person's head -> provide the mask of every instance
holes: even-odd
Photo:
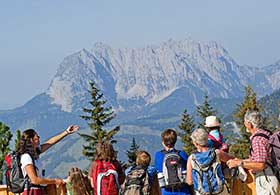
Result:
[[[263,119],[261,115],[258,111],[254,111],[248,110],[247,111],[244,116],[244,124],[247,130],[248,131],[255,130],[262,127],[263,123]]]
[[[208,133],[205,129],[199,128],[197,129],[196,129],[192,132],[191,136],[192,142],[193,140],[195,147],[196,145],[196,144],[202,147],[207,147],[208,145]]]
[[[137,151],[136,164],[137,165],[146,166],[150,166],[149,165],[151,161],[151,157],[149,153],[145,151],[139,151],[138,153]]]
[[[28,129],[24,131],[23,131],[19,142],[17,150],[18,154],[20,154],[29,153],[33,158],[37,159],[39,154],[40,154],[40,148],[39,150],[40,144],[40,138],[36,131],[33,129]]]
[[[112,161],[116,159],[116,152],[115,152],[112,144],[106,141],[102,142],[98,142],[96,146],[96,158],[95,158],[96,160],[105,161]]]
[[[83,194],[85,195],[90,194],[88,190],[90,189],[89,182],[87,181],[88,179],[89,178],[85,177],[80,169],[76,167],[72,167],[69,172],[69,176],[68,179],[71,184],[72,184],[72,189],[71,189],[74,195],[79,194]]]
[[[217,129],[219,130],[221,125],[219,119],[215,116],[209,116],[207,117],[206,117],[204,126],[206,127],[208,131],[209,131]]]
[[[175,130],[171,129],[167,129],[163,132],[162,132],[161,136],[162,140],[162,142],[164,145],[165,146],[169,148],[173,148],[175,146],[177,139],[177,134]]]

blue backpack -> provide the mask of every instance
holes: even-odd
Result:
[[[213,195],[221,193],[223,191],[225,182],[221,164],[217,155],[214,149],[210,149],[210,152],[209,150],[206,157],[204,153],[195,153],[191,155],[192,172],[192,176],[194,185],[194,189],[202,195]]]

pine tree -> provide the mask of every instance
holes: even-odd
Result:
[[[180,138],[181,136],[181,140],[183,144],[183,148],[186,153],[189,154],[190,154],[196,150],[195,146],[193,144],[191,137],[190,137],[192,132],[193,132],[196,126],[194,122],[194,120],[192,116],[187,113],[187,110],[185,110],[182,115],[181,122],[178,127],[181,131],[179,133]]]
[[[78,134],[86,141],[87,145],[83,145],[83,155],[85,155],[88,159],[92,160],[94,158],[96,150],[96,145],[98,142],[107,141],[112,143],[116,143],[116,140],[113,139],[114,137],[118,132],[120,128],[119,126],[118,126],[110,130],[108,130],[104,129],[104,126],[108,124],[115,116],[113,111],[111,107],[106,107],[106,100],[104,100],[103,95],[93,82],[90,82],[90,90],[87,91],[91,94],[90,108],[83,108],[83,111],[88,115],[83,115],[80,117],[87,121],[88,121],[88,125],[90,129],[90,134]]]
[[[1,169],[0,172],[0,184],[3,184],[2,177],[3,179],[3,169],[2,169],[4,161],[5,156],[10,150],[9,146],[9,142],[11,141],[13,135],[12,134],[9,127],[4,124],[5,123],[0,122],[0,151],[1,149],[0,158],[0,165]]]
[[[19,146],[19,144],[21,136],[21,131],[20,130],[16,130],[16,134],[15,143],[15,149],[16,151]]]
[[[208,99],[208,95],[205,95],[204,98],[204,102],[200,105],[196,107],[197,116],[201,119],[200,120],[199,126],[202,127],[204,126],[205,120],[207,116],[216,115],[216,111],[210,104]]]
[[[234,154],[236,157],[241,158],[248,158],[249,154],[250,143],[249,142],[250,133],[246,132],[246,128],[244,125],[244,116],[247,110],[251,110],[260,111],[260,107],[257,104],[256,98],[256,94],[250,86],[246,86],[245,89],[245,95],[242,103],[241,104],[237,104],[237,107],[233,115],[235,119],[235,121],[240,130],[240,137],[236,138],[235,140],[235,144],[232,145],[230,149],[230,153]]]
[[[129,150],[126,151],[126,152],[128,159],[128,166],[132,166],[136,165],[136,161],[137,153],[139,150],[140,146],[138,145],[137,144],[134,137],[133,136],[132,143]]]

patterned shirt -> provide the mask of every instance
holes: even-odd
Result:
[[[251,161],[258,162],[266,162],[271,163],[271,149],[268,143],[268,139],[264,137],[260,136],[256,136],[253,138],[254,135],[258,133],[262,133],[267,135],[270,136],[270,133],[264,130],[260,129],[258,129],[255,133],[250,136],[251,146],[252,150],[249,157]]]

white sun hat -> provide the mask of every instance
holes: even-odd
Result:
[[[206,116],[205,125],[203,126],[208,127],[219,127],[221,125],[218,118],[215,116],[208,116],[207,118]]]

